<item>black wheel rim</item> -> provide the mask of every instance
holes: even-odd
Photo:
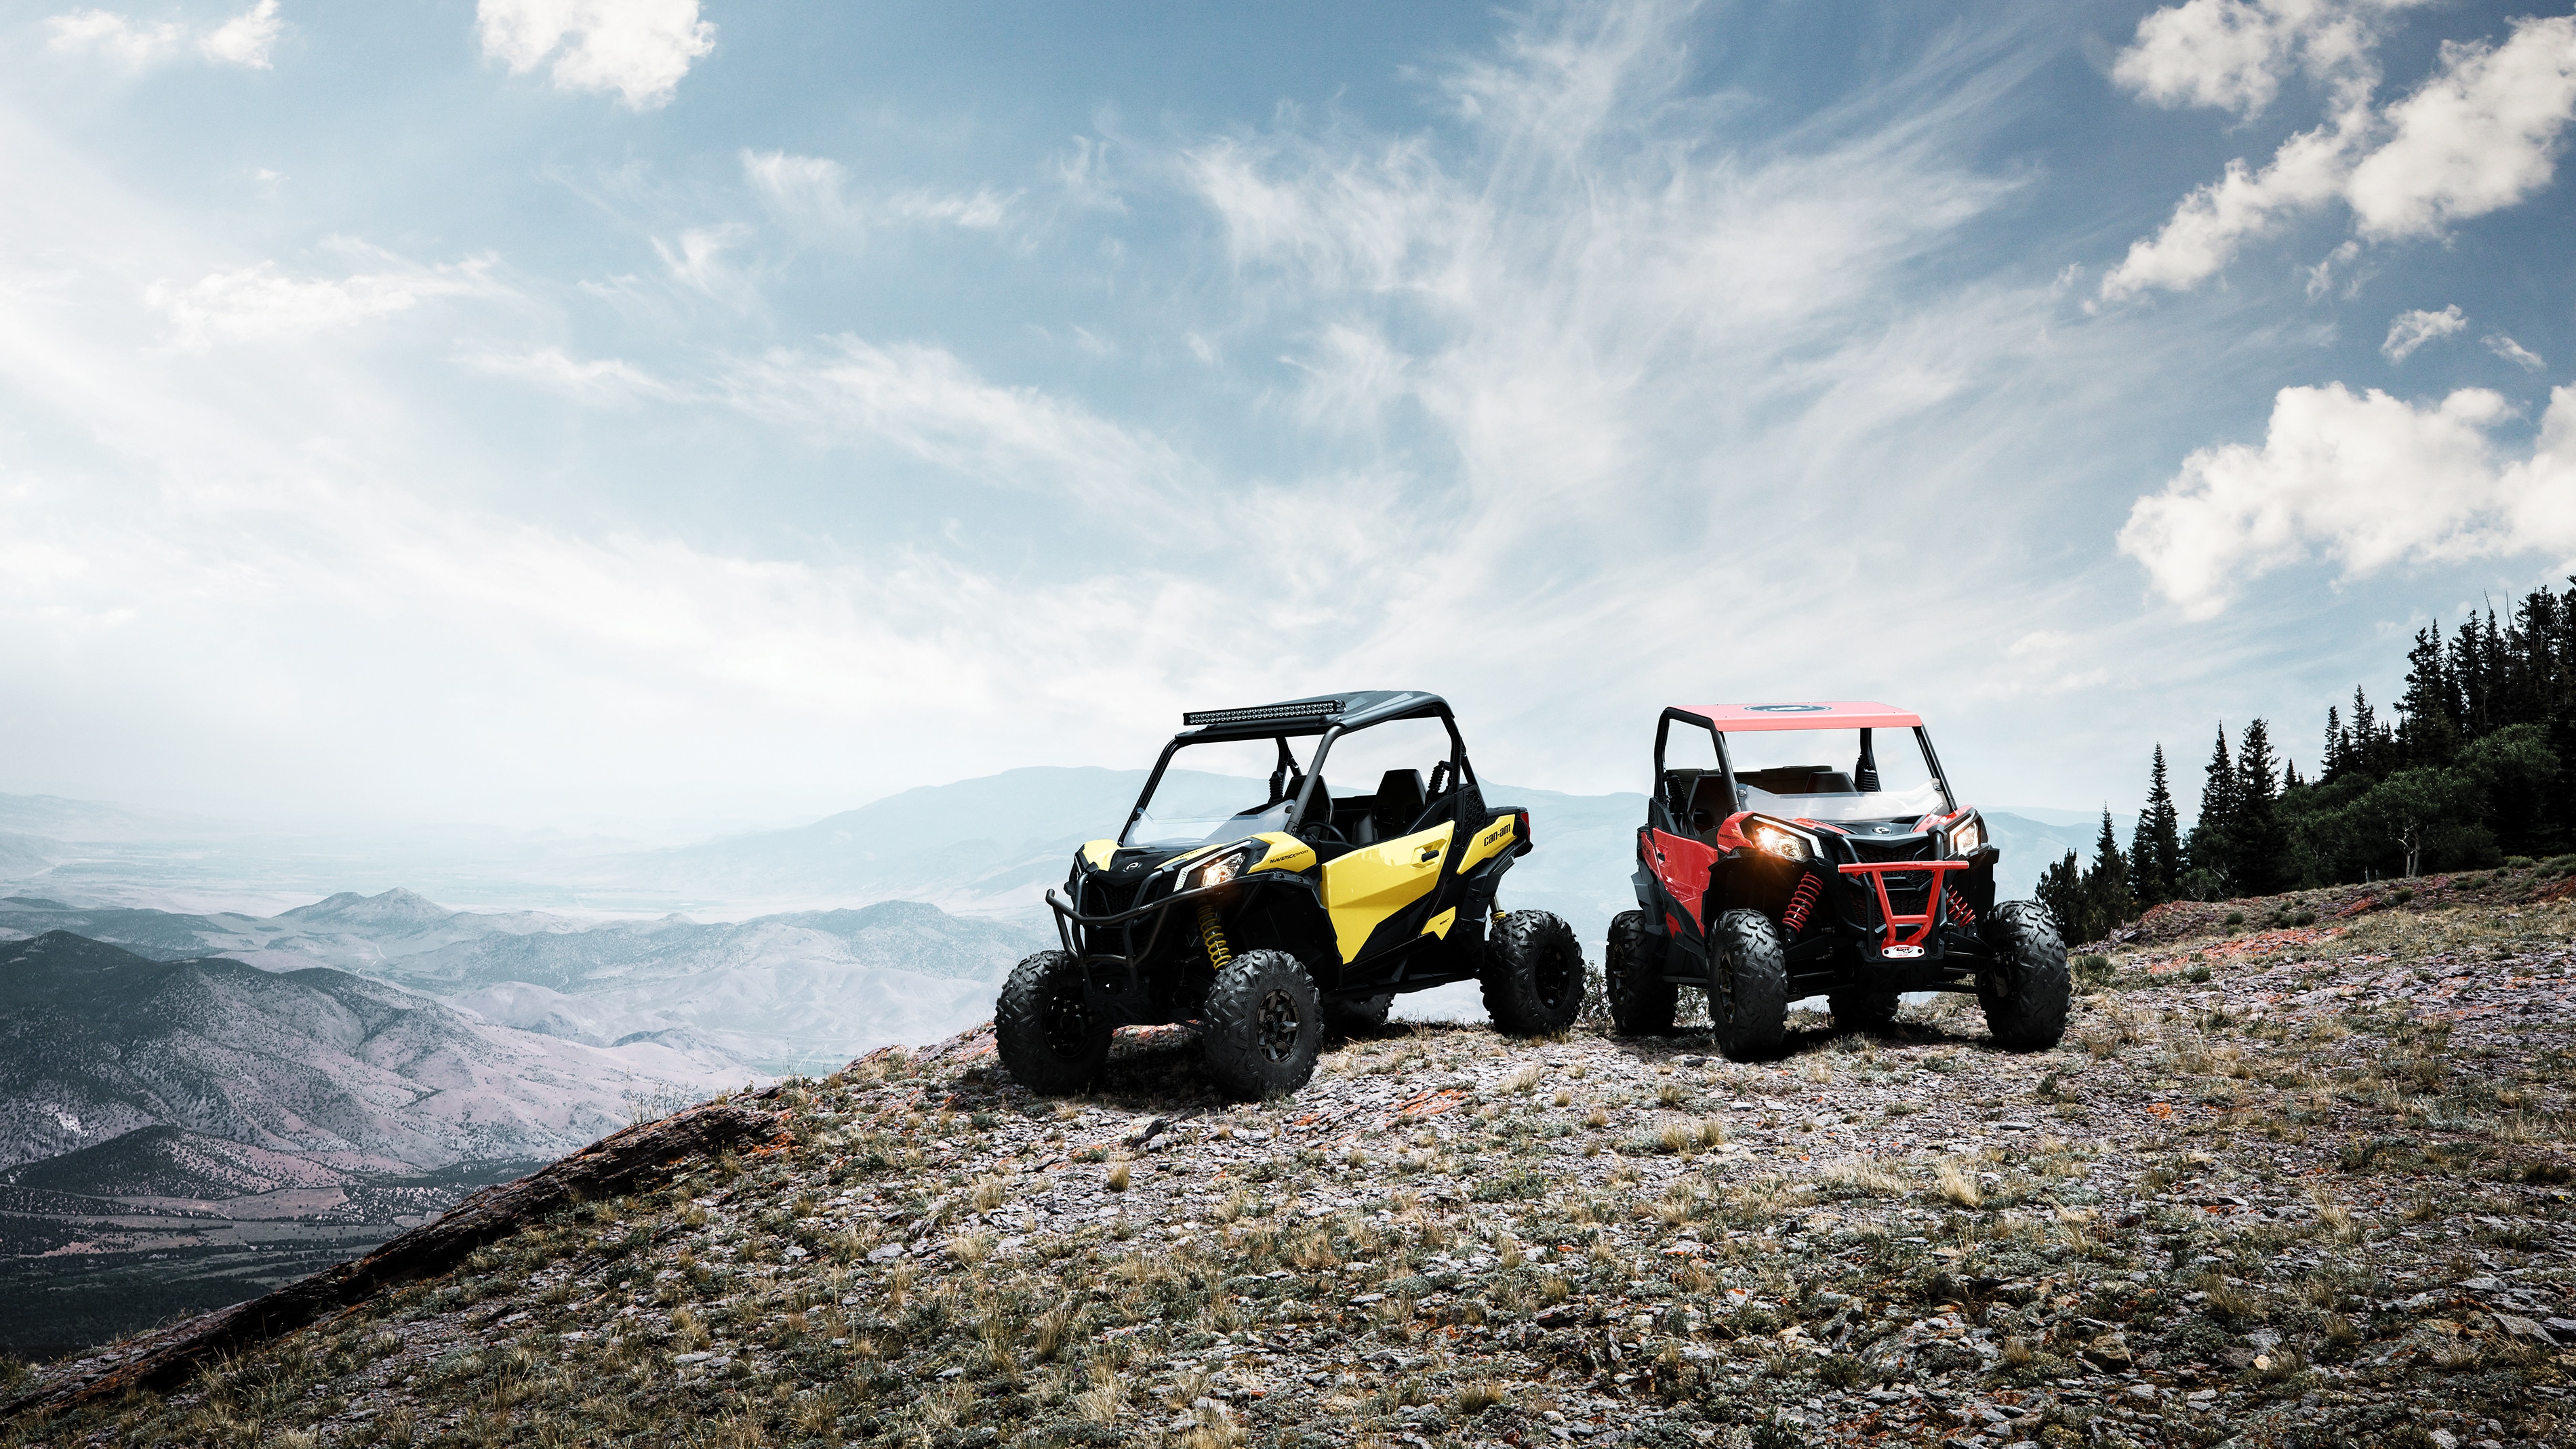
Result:
[[[1301,1031],[1302,1021],[1294,998],[1284,989],[1273,989],[1262,998],[1255,1022],[1255,1037],[1258,1047],[1267,1059],[1274,1062],[1285,1061],[1296,1052]]]
[[[1563,1005],[1575,980],[1575,970],[1568,958],[1568,953],[1548,951],[1543,953],[1534,971],[1534,987],[1540,1003],[1548,1010],[1554,1011]]]
[[[1046,998],[1041,1013],[1042,1034],[1049,1047],[1060,1056],[1077,1057],[1085,1050],[1090,1033],[1090,1026],[1081,983],[1077,980],[1060,981]]]

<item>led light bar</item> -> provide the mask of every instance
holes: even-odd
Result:
[[[1344,706],[1341,700],[1316,700],[1245,708],[1186,712],[1183,717],[1184,727],[1303,722],[1327,718],[1341,712]]]

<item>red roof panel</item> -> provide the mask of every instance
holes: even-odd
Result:
[[[1674,707],[1710,719],[1721,732],[1781,730],[1867,728],[1914,728],[1923,724],[1919,715],[1879,703],[1864,701],[1817,701]]]

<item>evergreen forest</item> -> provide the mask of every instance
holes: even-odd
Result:
[[[2157,904],[2176,899],[2217,900],[2503,863],[2576,851],[2570,805],[2576,805],[2576,577],[2564,593],[2543,586],[2501,618],[2490,608],[2445,637],[2438,622],[2414,635],[2402,696],[2383,711],[2360,690],[2326,710],[2323,755],[2309,778],[2275,748],[2266,720],[2249,721],[2232,744],[2221,725],[2206,763],[2200,817],[2185,831],[2171,797],[2166,753],[2159,742],[2152,756],[2146,805],[2124,850],[2106,810],[2090,864],[2071,853],[2048,868],[2037,892],[2069,942],[2092,941]]]

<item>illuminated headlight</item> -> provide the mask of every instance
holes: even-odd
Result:
[[[1814,854],[1811,842],[1802,833],[1768,822],[1756,821],[1747,828],[1747,838],[1755,848],[1788,861],[1805,861]]]
[[[1248,868],[1252,853],[1248,851],[1232,851],[1200,864],[1185,873],[1182,884],[1184,890],[1194,890],[1224,884],[1240,876]]]
[[[1980,848],[1984,842],[1980,820],[1973,817],[1950,830],[1949,840],[1952,854],[1963,857],[1972,854]]]

